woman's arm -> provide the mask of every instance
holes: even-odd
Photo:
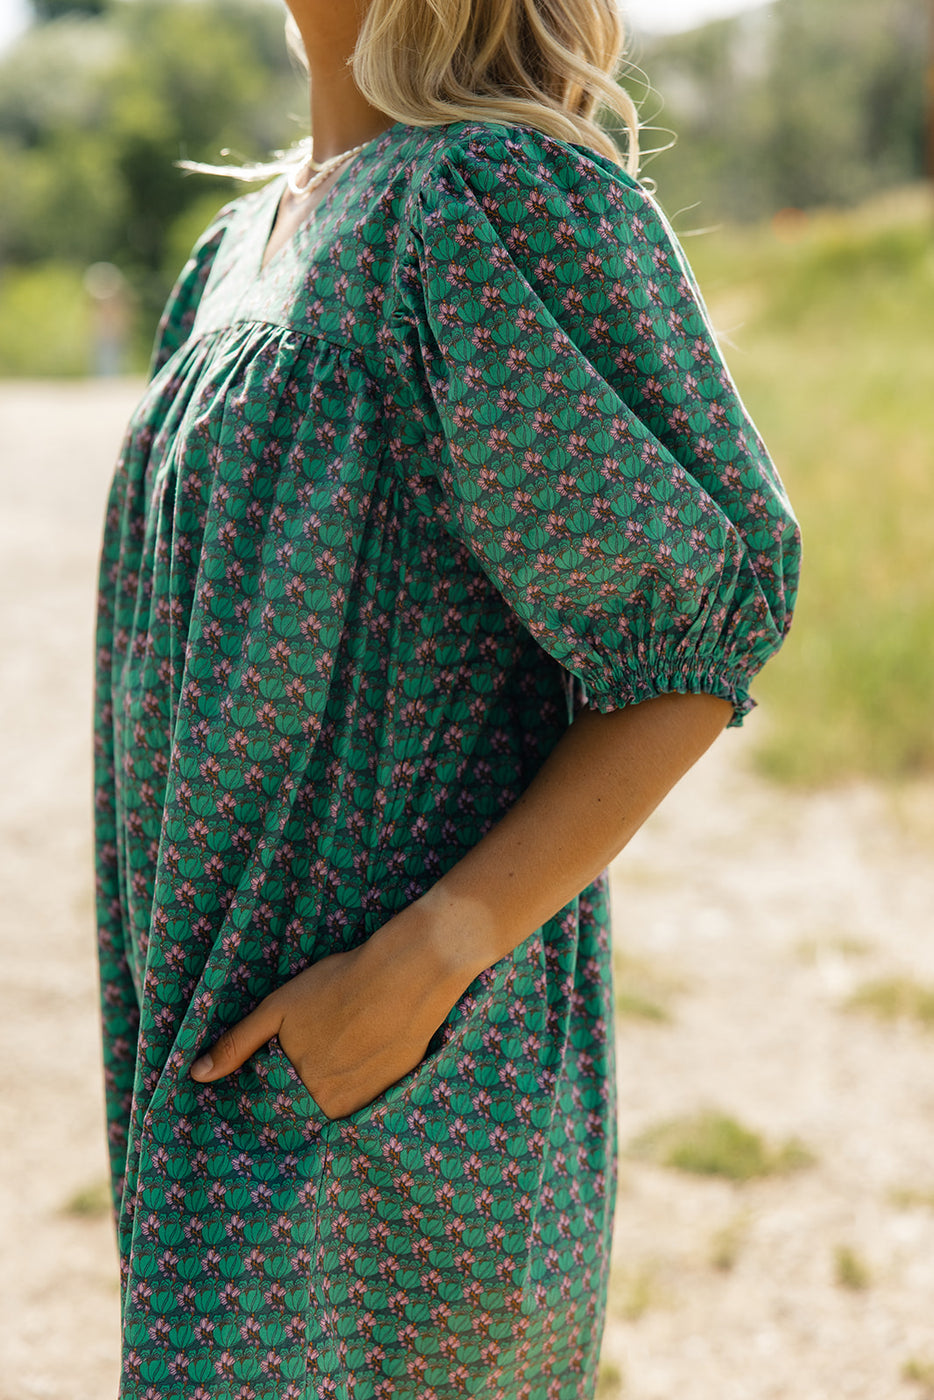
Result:
[[[529,787],[491,830],[427,892],[351,951],[324,957],[267,997],[211,1049],[212,1068],[192,1067],[196,1079],[213,1080],[233,1071],[275,1034],[321,1108],[330,1117],[342,1117],[364,1106],[420,1063],[433,1032],[477,975],[510,952],[587,886],[626,844],[677,781],[705,751],[731,719],[731,703],[706,694],[667,694],[610,713],[583,710],[547,758]]]
[[[622,849],[674,785],[711,744],[731,718],[731,703],[709,695],[667,694],[608,714],[588,709],[579,714],[524,793],[489,832],[423,896],[420,902],[431,914],[432,941],[438,945],[436,957],[472,977],[510,951],[556,913],[595,878]]]

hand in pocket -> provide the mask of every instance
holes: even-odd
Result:
[[[404,911],[357,948],[321,958],[265,998],[247,1017],[229,1029],[191,1068],[193,1078],[207,1083],[231,1073],[274,1036],[315,1101],[328,1118],[344,1117],[366,1106],[421,1063],[433,1034],[472,979],[466,972],[455,973],[427,951],[430,944],[412,936],[413,928]]]

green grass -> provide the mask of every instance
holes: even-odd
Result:
[[[901,1378],[920,1387],[920,1396],[925,1400],[929,1397],[934,1397],[934,1360],[913,1356],[906,1359],[901,1368]]]
[[[897,1187],[890,1190],[889,1197],[892,1204],[903,1209],[920,1208],[934,1210],[934,1189],[924,1189],[913,1187]]]
[[[884,1021],[907,1019],[913,1020],[926,1030],[934,1030],[934,986],[925,985],[907,976],[896,976],[868,981],[854,991],[844,1004],[845,1009],[865,1011]]]
[[[62,1208],[64,1214],[85,1219],[108,1215],[111,1209],[111,1196],[109,1182],[102,1180],[87,1185],[74,1193],[64,1204]]]
[[[766,775],[810,787],[858,777],[900,779],[934,772],[934,645],[934,474],[930,467],[934,432],[934,240],[927,192],[908,190],[858,211],[821,213],[804,220],[790,241],[770,225],[685,238],[685,244],[719,331],[729,333],[724,348],[739,389],[780,470],[803,528],[804,562],[799,606],[790,638],[753,688],[765,712],[757,761]]]
[[[0,277],[0,376],[56,377],[85,375],[90,369],[90,306],[83,282],[83,271],[65,264],[45,263],[27,267],[6,268]]]
[[[596,1394],[597,1400],[615,1400],[623,1393],[624,1381],[622,1372],[618,1365],[610,1361],[601,1361],[598,1376]]]
[[[861,1291],[867,1289],[871,1282],[870,1272],[865,1262],[852,1247],[845,1245],[837,1245],[834,1251],[834,1277],[838,1286],[852,1291]]]
[[[795,1138],[776,1148],[769,1147],[760,1135],[729,1116],[714,1110],[703,1110],[692,1116],[667,1120],[653,1125],[630,1141],[629,1150],[631,1155],[653,1161],[660,1165],[695,1174],[719,1176],[738,1181],[793,1171],[814,1162],[813,1155]]]

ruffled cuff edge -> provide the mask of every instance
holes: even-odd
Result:
[[[746,678],[731,677],[716,669],[705,671],[680,668],[670,672],[658,671],[651,675],[641,674],[623,679],[592,679],[582,674],[578,676],[583,690],[583,707],[606,713],[667,693],[691,694],[695,693],[710,694],[730,701],[733,707],[733,715],[726,728],[741,727],[745,716],[756,707],[756,702],[749,693]]]

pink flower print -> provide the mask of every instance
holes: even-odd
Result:
[[[215,1363],[215,1370],[218,1375],[226,1380],[231,1380],[235,1379],[235,1368],[236,1360],[233,1354],[225,1349],[220,1355]]]
[[[661,347],[659,351],[659,356],[666,369],[671,372],[677,373],[679,368],[678,363],[678,352],[675,343],[666,342]]]
[[[203,1344],[209,1344],[213,1337],[215,1324],[212,1318],[208,1316],[203,1316],[198,1319],[194,1326],[194,1334],[197,1341]]]
[[[661,381],[656,376],[650,376],[644,382],[641,390],[643,398],[654,406],[659,408],[664,402],[664,393]]]
[[[523,346],[514,344],[509,347],[505,357],[506,366],[512,373],[522,373],[528,368],[528,350]]]
[[[579,288],[573,287],[568,289],[562,299],[562,305],[569,315],[581,318],[584,314],[583,296]]]
[[[261,1368],[265,1375],[279,1376],[281,1373],[282,1362],[279,1353],[269,1349],[261,1363]]]
[[[446,1210],[450,1208],[453,1201],[455,1192],[453,1184],[449,1181],[445,1181],[435,1188],[435,1199],[438,1205]]]
[[[635,327],[637,335],[642,339],[647,341],[654,338],[654,322],[651,315],[647,312],[643,310],[636,319]]]
[[[479,296],[481,305],[488,311],[490,310],[503,311],[503,300],[501,291],[496,287],[489,283],[484,283],[480,289]]]
[[[696,364],[707,366],[711,365],[713,358],[711,348],[706,339],[698,337],[692,342],[691,351],[693,357]]]
[[[174,890],[176,901],[190,909],[194,907],[195,901],[199,892],[198,887],[190,880],[186,880]]]
[[[259,1320],[255,1315],[249,1314],[244,1320],[239,1329],[240,1336],[249,1344],[254,1344],[259,1338],[260,1325]]]
[[[134,1379],[139,1379],[141,1375],[142,1357],[134,1348],[128,1351],[124,1357],[123,1366],[126,1373]]]
[[[214,1278],[218,1277],[221,1261],[220,1255],[217,1250],[213,1248],[209,1248],[202,1256],[202,1269],[204,1273],[210,1277]]]
[[[471,342],[477,352],[482,355],[496,352],[498,348],[493,338],[492,329],[485,325],[479,325],[472,331]]]
[[[478,365],[472,363],[465,366],[463,370],[463,380],[466,388],[477,394],[483,393],[485,382],[483,378],[482,371]]]

